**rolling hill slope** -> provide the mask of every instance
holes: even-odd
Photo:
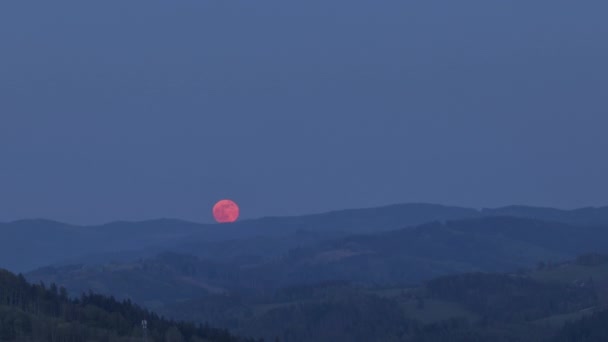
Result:
[[[51,264],[68,264],[76,262],[99,263],[147,257],[168,250],[192,254],[205,258],[223,261],[236,258],[263,258],[275,257],[293,248],[355,234],[369,234],[411,227],[429,222],[500,216],[511,216],[580,225],[608,225],[608,208],[589,208],[570,211],[528,207],[511,207],[481,210],[428,204],[401,204],[376,208],[346,210],[305,216],[265,218],[243,221],[228,225],[202,224],[167,219],[138,222],[117,222],[96,226],[77,226],[45,220],[26,220],[0,224],[0,265],[14,271],[26,271]],[[246,250],[249,247],[251,252],[234,254],[233,250]]]
[[[383,284],[416,284],[438,276],[467,272],[504,272],[535,266],[541,262],[566,260],[587,252],[608,252],[608,227],[580,227],[552,222],[504,217],[493,217],[424,224],[416,227],[373,234],[349,236],[309,243],[265,259],[237,258],[221,261],[173,252],[162,253],[154,257],[129,262],[98,265],[79,265],[42,268],[27,274],[34,281],[58,282],[77,292],[85,291],[91,288],[96,291],[133,299],[146,304],[193,298],[214,293],[231,293],[247,291],[266,291],[283,287],[332,281],[345,281],[368,285]],[[268,245],[254,239],[232,244],[239,247],[246,247],[244,256],[260,246]]]
[[[200,224],[176,220],[165,219],[139,222],[115,222],[98,226],[77,226],[45,220],[25,220],[0,224],[0,265],[14,271],[25,271],[50,264],[76,260],[108,261],[124,253],[125,258],[151,254],[144,249],[151,249],[155,251],[174,248],[175,244],[183,244],[185,249],[192,242],[201,243],[254,238],[258,236],[271,237],[283,237],[299,231],[310,231],[319,233],[319,239],[326,235],[347,234],[388,230],[435,220],[457,219],[476,215],[476,211],[471,209],[422,204],[407,204],[378,208],[351,210],[295,217],[265,218],[238,222],[230,225]]]

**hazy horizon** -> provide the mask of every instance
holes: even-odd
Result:
[[[425,205],[449,207],[478,210],[480,212],[487,209],[499,209],[513,207],[525,207],[541,209],[553,209],[565,211],[569,211],[592,208],[608,208],[608,205],[590,206],[566,208],[520,204],[511,204],[493,207],[487,206],[476,207],[445,204],[441,203],[419,202],[402,202],[400,203],[395,203],[364,207],[358,207],[331,209],[323,211],[319,211],[299,214],[285,215],[268,215],[253,217],[249,217],[239,218],[235,223],[246,221],[250,221],[266,219],[298,217],[303,216],[313,216],[344,211],[359,210],[368,210],[372,209],[396,206],[417,205]],[[108,224],[120,222],[137,223],[152,221],[167,220],[173,220],[205,225],[212,224],[222,225],[226,223],[220,223],[211,219],[207,221],[199,221],[176,217],[157,217],[129,220],[123,220],[119,219],[100,222],[84,223],[64,221],[51,218],[34,216],[0,221],[0,223],[10,223],[22,221],[39,220],[45,220],[67,224],[77,226],[102,226]]]

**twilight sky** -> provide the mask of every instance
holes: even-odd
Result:
[[[0,2],[0,221],[40,217],[76,223],[100,223],[114,220],[171,217],[210,222],[213,202],[226,196],[240,203],[243,218],[295,214],[405,202],[429,202],[478,207],[490,207],[516,203],[570,208],[608,203],[608,1],[534,0],[493,1],[349,0],[162,0],[109,0],[103,1],[23,0]]]

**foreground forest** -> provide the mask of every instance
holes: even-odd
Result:
[[[58,342],[101,341],[141,341],[146,336],[148,341],[206,341],[229,342],[244,341],[230,334],[226,330],[215,329],[199,324],[177,322],[165,319],[128,301],[119,302],[113,298],[91,293],[83,295],[76,299],[69,298],[66,290],[53,284],[48,288],[43,284],[28,284],[25,278],[0,269],[0,341],[54,341]],[[143,330],[142,323],[145,319],[147,328]]]

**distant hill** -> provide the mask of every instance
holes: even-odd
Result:
[[[277,217],[243,221],[228,225],[202,224],[167,219],[137,222],[117,222],[96,226],[77,226],[44,220],[25,220],[0,224],[0,265],[10,270],[23,272],[51,264],[69,264],[77,262],[100,263],[129,260],[151,256],[167,250],[196,255],[204,258],[224,261],[242,258],[253,259],[259,258],[266,259],[275,257],[297,247],[307,247],[318,242],[355,234],[368,234],[400,229],[435,221],[441,222],[471,218],[506,216],[537,219],[576,225],[608,225],[608,208],[588,208],[569,211],[519,206],[483,210],[427,204],[400,204],[376,208],[344,210],[326,213],[293,217]]]
[[[43,284],[37,285],[28,284],[22,276],[17,276],[0,268],[0,340],[5,341],[126,341],[142,340],[144,332],[142,325],[143,320],[147,321],[146,333],[149,341],[208,341],[229,342],[246,341],[230,334],[226,331],[197,325],[166,320],[128,301],[118,302],[112,298],[90,293],[71,300],[64,288],[57,288],[54,284],[47,288]]]
[[[160,220],[141,222],[118,222],[101,226],[85,227],[76,226],[45,220],[23,220],[10,223],[0,223],[0,265],[12,271],[19,272],[69,259],[75,259],[94,253],[127,251],[140,249],[160,244],[168,244],[176,240],[190,235],[205,228],[197,224],[175,220]]]
[[[484,218],[432,223],[395,231],[365,235],[356,235],[322,242],[312,247],[293,249],[281,259],[246,269],[254,274],[271,274],[266,287],[276,283],[280,286],[334,280],[343,280],[369,284],[416,283],[438,276],[463,272],[484,271],[488,272],[509,271],[528,267],[544,260],[565,260],[590,251],[608,252],[608,226],[581,227],[552,222],[505,217]]]
[[[152,306],[176,300],[189,299],[216,293],[229,293],[266,291],[283,287],[333,281],[345,281],[368,285],[415,284],[440,276],[468,272],[505,272],[535,266],[541,262],[567,260],[588,251],[608,252],[608,227],[581,227],[552,222],[506,217],[491,217],[424,224],[411,228],[365,235],[355,235],[320,241],[291,249],[275,257],[264,259],[232,258],[228,261],[219,261],[180,253],[166,252],[153,257],[130,262],[41,268],[27,274],[34,281],[57,282],[77,292],[93,290],[135,300]],[[263,239],[217,243],[225,248],[231,244],[246,248],[246,253],[265,244]],[[143,283],[147,284],[145,288],[139,287]]]
[[[604,207],[590,207],[571,210],[564,210],[549,208],[522,206],[508,206],[506,207],[491,209],[483,209],[480,213],[484,216],[508,216],[526,218],[532,218],[541,220],[559,222],[574,225],[608,225],[608,206]]]
[[[181,243],[185,249],[189,244],[254,238],[258,236],[271,237],[283,237],[299,231],[316,232],[318,238],[330,237],[358,233],[390,230],[435,220],[445,220],[462,218],[476,215],[476,211],[471,209],[425,204],[406,204],[378,208],[350,210],[294,217],[265,218],[243,221],[228,225],[202,224],[167,219],[138,222],[115,222],[103,225],[82,227],[45,220],[25,220],[8,223],[0,223],[0,265],[14,271],[25,271],[50,264],[76,260],[108,261],[123,255],[127,258],[140,255],[149,255],[144,249],[152,249],[156,251],[170,249]]]

